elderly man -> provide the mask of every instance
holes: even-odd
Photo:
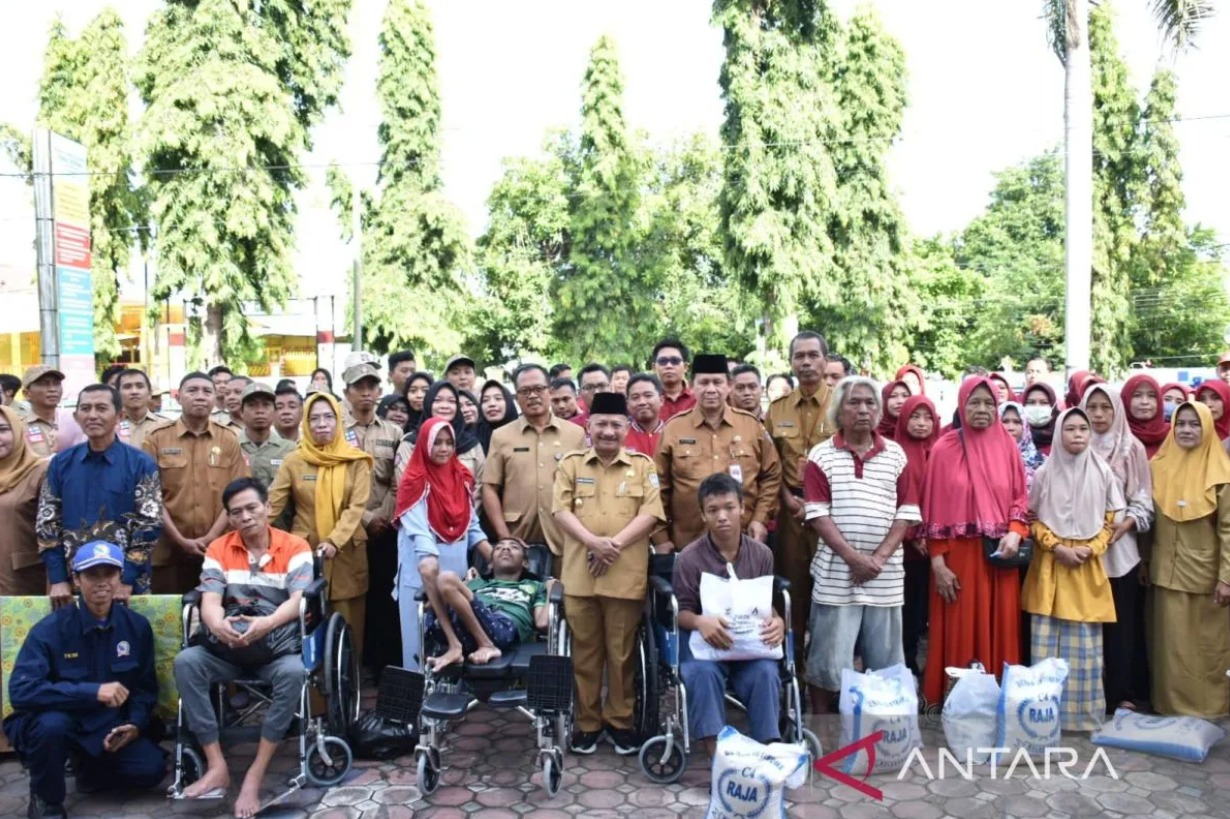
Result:
[[[4,732],[25,763],[30,775],[30,799],[27,815],[31,819],[65,817],[65,765],[70,753],[76,755],[76,778],[78,791],[118,790],[126,794],[133,789],[156,787],[165,776],[167,753],[146,735],[158,695],[153,632],[147,619],[127,607],[113,604],[127,559],[119,546],[101,540],[83,544],[73,558],[72,569],[82,592],[79,604],[58,608],[35,625],[24,639],[9,680],[9,697],[14,713],[4,721]]]
[[[562,578],[566,597],[565,605],[573,635],[573,661],[576,696],[576,732],[570,744],[574,754],[592,754],[605,734],[620,756],[637,753],[641,744],[633,729],[636,663],[634,657],[638,628],[647,588],[649,534],[664,518],[653,461],[645,455],[630,453],[623,447],[628,425],[626,398],[613,392],[596,394],[588,425],[592,447],[567,454],[560,462],[554,483],[554,515],[565,535]],[[607,679],[607,701],[601,702],[604,671]]]
[[[159,471],[153,457],[120,441],[116,435],[121,402],[117,391],[103,384],[94,384],[83,389],[77,400],[76,417],[88,440],[62,452],[53,459],[40,493],[36,526],[40,555],[46,567],[52,604],[57,607],[71,604],[72,594],[67,568],[81,544],[102,538],[119,545],[124,555],[123,570],[114,594],[116,600],[125,604],[131,595],[147,593],[151,590],[151,551],[161,532],[163,511]]]
[[[667,421],[655,456],[663,501],[669,520],[669,528],[655,534],[655,549],[666,554],[697,539],[706,531],[698,503],[698,491],[701,481],[715,472],[725,472],[740,482],[744,489],[744,508],[742,528],[752,539],[764,542],[767,537],[767,525],[776,512],[781,478],[781,466],[777,453],[757,417],[727,405],[730,383],[725,355],[696,355],[693,370],[693,388],[697,401],[694,408]]]
[[[637,452],[653,457],[656,453],[659,441],[665,425],[660,416],[663,395],[661,383],[654,375],[647,373],[638,373],[630,378],[626,387],[627,401],[631,422],[625,445],[630,452]]]
[[[123,413],[119,422],[118,433],[120,440],[136,448],[140,448],[146,433],[157,427],[170,422],[171,420],[151,410],[152,387],[147,373],[136,369],[124,369],[117,376],[117,388],[121,396],[123,407]]]
[[[880,391],[870,379],[850,376],[839,383],[828,416],[838,433],[810,451],[804,471],[806,522],[820,542],[811,566],[813,581],[810,628],[811,642],[806,665],[806,679],[811,687],[813,713],[831,712],[839,688],[842,669],[852,667],[857,645],[866,669],[877,670],[903,662],[901,609],[903,604],[904,570],[900,544],[909,527],[921,521],[917,488],[906,477],[907,456],[899,445],[875,432],[882,411]]]

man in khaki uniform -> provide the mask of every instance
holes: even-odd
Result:
[[[152,389],[148,376],[145,372],[135,369],[125,369],[118,374],[118,389],[122,397],[123,411],[116,433],[121,441],[137,448],[141,448],[145,435],[154,428],[170,423],[169,419],[150,410],[150,401]]]
[[[712,473],[725,472],[742,483],[744,490],[742,527],[749,537],[764,544],[767,538],[767,526],[776,514],[782,469],[777,453],[759,420],[751,414],[730,406],[726,401],[731,388],[726,356],[721,355],[697,355],[693,364],[693,391],[697,397],[696,407],[667,421],[655,459],[661,483],[662,500],[669,519],[669,528],[655,533],[655,546],[660,553],[681,550],[706,532],[698,501],[699,484]]]
[[[69,412],[58,408],[63,396],[64,373],[44,365],[37,365],[26,369],[22,381],[23,393],[29,404],[29,409],[19,414],[26,426],[26,444],[39,457],[46,458],[56,454],[62,441],[66,447],[84,441],[85,437]]]
[[[245,387],[241,398],[240,413],[245,427],[237,437],[252,477],[258,480],[268,491],[287,454],[295,448],[294,444],[283,439],[273,429],[274,406],[275,394],[272,388],[265,384],[253,382]]]
[[[803,478],[806,461],[811,449],[831,437],[835,431],[827,421],[831,392],[825,381],[827,347],[822,336],[814,331],[802,331],[791,342],[789,351],[792,370],[799,386],[771,404],[766,415],[765,425],[779,454],[782,465],[781,506],[776,529],[775,571],[792,583],[792,599],[805,603],[811,599],[812,581],[810,566],[817,548],[817,536],[804,528]],[[794,633],[801,644],[808,620],[809,604],[793,606],[792,615]]]
[[[142,446],[158,463],[164,504],[162,534],[154,549],[152,590],[156,594],[183,594],[198,585],[203,557],[209,544],[226,530],[227,517],[220,498],[222,491],[232,480],[250,475],[237,436],[210,420],[215,398],[213,384],[208,375],[196,371],[185,376],[180,382],[179,399],[183,412],[177,422],[153,430],[145,436]]]
[[[512,537],[528,543],[546,543],[557,558],[563,554],[563,540],[552,514],[554,478],[558,463],[566,453],[584,447],[585,429],[551,414],[548,375],[544,368],[535,364],[525,364],[513,373],[513,385],[522,414],[520,418],[496,430],[492,437],[483,475],[482,501],[487,520],[494,533],[496,541]]]
[[[604,733],[620,755],[636,753],[640,746],[633,727],[635,699],[635,651],[638,625],[646,594],[650,532],[665,520],[654,462],[646,455],[628,452],[623,446],[629,425],[625,396],[614,393],[595,393],[588,422],[592,447],[567,454],[561,461],[554,482],[554,515],[564,533],[563,574],[569,625],[573,633],[573,663],[576,692],[576,732],[570,744],[574,753],[592,754]],[[601,700],[604,670],[608,681],[607,702]]]
[[[392,598],[398,563],[396,531],[392,522],[396,497],[394,478],[395,453],[402,436],[402,428],[377,416],[376,408],[381,396],[381,372],[371,363],[360,363],[343,371],[344,392],[349,408],[344,421],[344,436],[350,444],[372,456],[370,491],[362,521],[367,537],[367,555],[370,579],[367,594],[367,618],[380,626],[367,631],[363,655],[370,666],[378,671],[388,665],[401,665],[400,616],[397,601]]]

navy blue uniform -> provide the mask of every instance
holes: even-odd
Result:
[[[70,751],[79,753],[78,786],[93,790],[112,788],[147,788],[159,784],[166,772],[166,752],[144,736],[157,700],[158,690],[152,629],[147,619],[124,606],[113,604],[108,620],[99,622],[81,602],[58,609],[37,623],[25,639],[9,679],[9,698],[15,712],[3,722],[5,733],[30,770],[31,792],[51,804],[63,804],[65,793],[65,762]],[[132,723],[143,735],[115,753],[104,751],[103,741],[114,727]],[[112,709],[97,700],[99,688],[105,682],[119,682],[130,692],[123,706]]]

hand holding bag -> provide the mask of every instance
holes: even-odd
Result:
[[[1032,559],[1033,551],[1033,539],[1023,538],[1020,542],[1016,554],[1011,557],[998,556],[1000,539],[983,535],[982,539],[984,554],[988,561],[997,568],[1017,568],[1028,566]]]
[[[773,615],[773,576],[767,575],[742,581],[735,575],[733,566],[727,564],[729,580],[710,573],[701,573],[700,598],[703,616],[722,616],[729,624],[732,643],[730,649],[720,650],[707,643],[699,631],[693,631],[689,639],[689,648],[695,660],[734,661],[761,659],[782,659],[782,646],[771,647],[765,644],[761,636],[761,627],[764,620]]]

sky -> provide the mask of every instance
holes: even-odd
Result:
[[[625,81],[625,112],[630,125],[659,145],[702,131],[716,138],[722,115],[718,74],[722,58],[721,33],[709,24],[710,0],[429,0],[435,26],[443,112],[442,131],[445,192],[464,212],[470,232],[479,236],[485,224],[485,201],[506,157],[537,154],[549,129],[573,127],[579,122],[580,84],[591,46],[604,33],[616,40]],[[958,231],[984,209],[994,183],[994,173],[1062,143],[1063,70],[1048,46],[1038,0],[876,0],[870,3],[907,53],[909,103],[902,135],[890,154],[891,179],[915,235]],[[1137,87],[1143,91],[1157,65],[1173,66],[1179,74],[1180,137],[1189,220],[1210,224],[1229,242],[1230,138],[1230,12],[1207,23],[1198,50],[1175,57],[1161,44],[1143,0],[1116,0],[1119,39]],[[375,93],[377,35],[386,0],[356,0],[350,26],[353,50],[339,107],[316,129],[314,150],[306,160],[312,183],[299,197],[296,263],[305,296],[341,293],[351,248],[341,243],[323,184],[325,166],[336,161],[364,186],[374,183],[379,109]],[[0,38],[6,81],[0,85],[0,120],[32,125],[46,31],[57,13],[75,34],[106,4],[92,0],[45,0],[41,3],[11,3]],[[32,218],[22,184],[0,178],[0,275],[32,268]],[[126,22],[134,53],[156,0],[111,0]],[[843,17],[855,11],[855,0],[832,0]]]

